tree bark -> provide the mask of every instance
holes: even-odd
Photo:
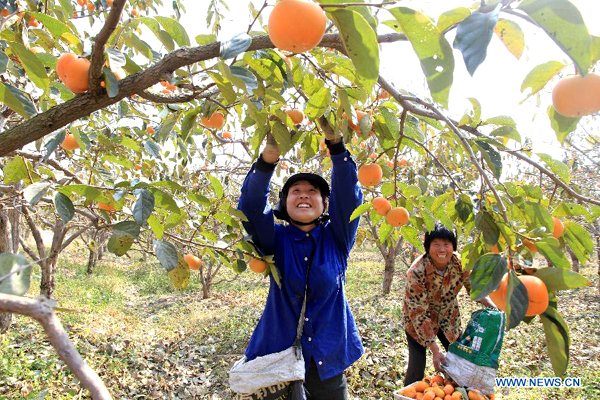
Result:
[[[0,253],[12,253],[11,229],[8,214],[6,210],[2,204],[0,204]],[[12,312],[4,312],[0,311],[0,334],[5,333],[9,328],[12,322]]]
[[[42,269],[42,276],[40,284],[40,293],[50,299],[55,289],[55,279],[56,267],[60,253],[62,249],[64,240],[67,230],[61,218],[57,218],[53,231],[53,238],[51,247],[48,258],[46,261],[45,265]]]

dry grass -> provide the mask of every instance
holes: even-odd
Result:
[[[86,359],[98,372],[116,398],[217,399],[232,397],[227,387],[227,371],[232,362],[242,355],[253,328],[261,314],[268,288],[268,281],[247,272],[235,280],[216,287],[211,298],[203,301],[197,275],[193,277],[188,288],[180,292],[171,289],[166,275],[159,265],[113,258],[102,261],[92,277],[85,275],[84,254],[68,256],[72,263],[61,262],[56,294],[60,306],[74,311],[59,314],[74,342]],[[351,397],[363,399],[390,398],[393,391],[401,386],[407,359],[406,340],[400,322],[404,267],[397,271],[391,296],[380,296],[383,264],[374,248],[354,251],[348,273],[347,293],[366,351],[365,355],[347,371]],[[0,399],[47,399],[87,398],[70,373],[59,360],[37,325],[26,318],[17,317],[15,327],[0,339]],[[594,266],[582,270],[594,286],[559,294],[559,308],[571,329],[571,359],[567,376],[581,377],[583,389],[501,389],[499,399],[600,399],[600,337],[598,281]],[[530,325],[524,324],[506,334],[498,377],[552,377],[541,324],[537,318]],[[460,298],[463,323],[477,306],[464,293]],[[226,278],[235,276],[229,271],[224,271]],[[427,373],[434,372],[429,363]],[[38,291],[34,286],[31,295]]]

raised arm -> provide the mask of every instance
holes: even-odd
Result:
[[[268,203],[268,197],[270,189],[270,182],[276,163],[279,158],[279,152],[275,143],[271,135],[267,135],[267,144],[258,159],[252,166],[243,183],[239,200],[238,207],[248,218],[248,222],[242,223],[245,229],[259,249],[264,255],[273,255],[275,251],[275,226],[273,212]]]
[[[348,221],[353,212],[363,202],[363,196],[357,175],[357,167],[349,152],[345,147],[340,136],[336,136],[333,130],[327,122],[326,118],[320,117],[319,123],[327,138],[326,143],[329,149],[333,165],[331,187],[331,193],[329,201],[329,212],[332,231],[339,246],[348,254],[353,246],[360,218],[357,218],[351,222]]]

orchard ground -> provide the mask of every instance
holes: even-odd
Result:
[[[202,300],[198,274],[193,271],[190,285],[183,291],[172,290],[168,278],[159,263],[114,257],[108,253],[90,277],[86,273],[87,254],[82,247],[62,258],[57,275],[57,290],[55,295],[60,307],[70,310],[59,312],[59,316],[79,351],[105,382],[115,399],[224,399],[233,397],[227,386],[227,370],[243,353],[253,329],[260,316],[268,290],[268,280],[247,271],[238,277],[228,270],[217,276],[229,280],[215,286],[211,298]],[[366,351],[365,355],[347,371],[351,397],[355,399],[390,399],[394,390],[401,388],[408,355],[405,334],[400,324],[406,267],[399,261],[391,296],[380,296],[383,265],[376,248],[362,248],[353,250],[347,276],[347,293]],[[0,338],[0,399],[78,399],[87,397],[50,345],[38,324],[23,316],[15,316],[15,322],[8,333]],[[569,325],[572,338],[568,376],[581,378],[582,389],[499,389],[497,399],[600,399],[600,296],[598,292],[597,260],[592,260],[581,272],[592,282],[592,286],[563,293],[559,297],[559,310]],[[529,325],[523,323],[506,334],[500,364],[498,377],[549,377],[554,375],[547,354],[542,325],[537,318]],[[459,297],[464,324],[477,304],[469,300],[463,289]],[[37,268],[30,296],[38,291],[39,272]],[[430,357],[426,373],[433,373]]]

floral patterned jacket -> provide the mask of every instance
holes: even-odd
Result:
[[[403,304],[404,321],[404,329],[420,344],[425,347],[434,342],[440,328],[450,343],[457,341],[462,331],[457,297],[458,293],[463,285],[469,293],[471,289],[469,279],[470,271],[463,271],[460,260],[455,252],[452,257],[443,276],[437,272],[430,257],[424,254],[418,257],[407,271],[405,296]]]

